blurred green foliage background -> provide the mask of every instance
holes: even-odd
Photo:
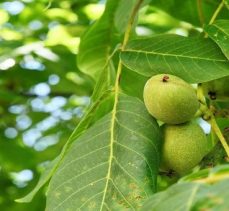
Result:
[[[89,24],[99,18],[104,8],[104,1],[99,4],[94,0],[53,1],[43,0],[24,0],[22,1],[0,1],[0,8],[0,124],[0,210],[7,211],[34,210],[44,210],[45,204],[44,190],[40,192],[31,204],[23,204],[15,203],[14,199],[21,197],[30,191],[37,181],[42,170],[47,164],[59,154],[63,145],[83,114],[86,107],[90,101],[89,97],[92,91],[93,81],[78,70],[76,64],[76,55],[78,50],[79,38]]]

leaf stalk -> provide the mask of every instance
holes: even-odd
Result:
[[[218,6],[211,18],[209,22],[209,25],[213,23],[221,10],[223,8],[225,1],[226,0],[222,0],[220,4]],[[204,37],[207,38],[208,36],[207,32]]]
[[[203,119],[204,119],[209,122],[212,128],[212,129],[216,135],[219,139],[226,152],[226,153],[229,158],[229,147],[226,141],[226,140],[223,135],[215,119],[213,110],[210,108],[208,108],[203,91],[201,84],[198,84],[197,92],[197,96],[201,104],[200,108],[204,108],[201,112],[201,110],[198,111],[203,113],[202,114]]]
[[[215,20],[222,8],[223,8],[224,4],[224,0],[221,1],[221,2],[215,11],[209,22],[209,24],[212,24]]]

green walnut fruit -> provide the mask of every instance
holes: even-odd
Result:
[[[166,124],[162,126],[163,130],[163,136],[162,159],[162,165],[168,170],[173,170],[179,174],[185,174],[198,164],[202,159],[209,151],[209,145],[205,134],[201,128],[197,123],[191,122],[178,125],[168,125]]]
[[[204,90],[204,94],[210,98],[212,100],[223,101],[227,101],[229,98],[229,76],[222,78],[205,83],[202,84],[203,90]]]
[[[189,84],[180,78],[173,75],[165,74],[160,74],[150,78],[145,85],[144,89],[144,93],[143,95],[145,104],[147,109],[152,116],[161,121],[170,124],[178,124],[186,122],[190,120],[195,114],[199,107],[199,103],[196,94],[195,89]]]

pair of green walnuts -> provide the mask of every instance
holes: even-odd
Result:
[[[145,105],[150,114],[157,119],[165,123],[162,127],[163,133],[162,162],[163,169],[168,170],[172,170],[181,175],[186,173],[196,166],[208,152],[208,142],[205,134],[199,125],[193,121],[191,121],[199,107],[199,102],[194,88],[189,84],[183,80],[173,75],[165,74],[160,74],[150,78],[145,85],[144,90],[144,99]]]

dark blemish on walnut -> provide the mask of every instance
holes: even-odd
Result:
[[[168,82],[169,76],[165,75],[162,80],[164,82]]]

